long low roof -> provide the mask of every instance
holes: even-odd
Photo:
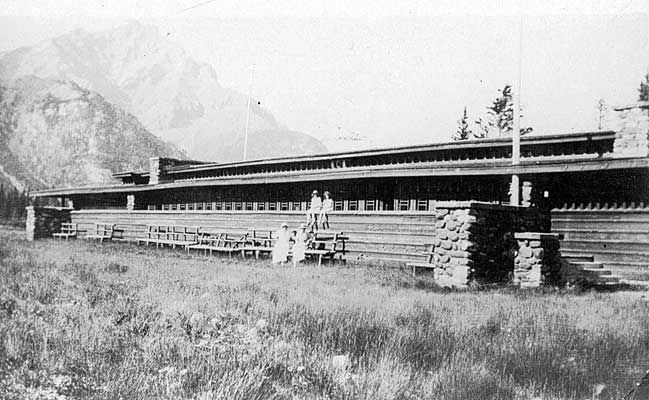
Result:
[[[170,175],[205,171],[209,171],[262,165],[271,166],[278,164],[297,163],[311,161],[321,161],[389,155],[396,155],[421,152],[428,152],[452,150],[459,151],[466,150],[511,147],[512,137],[491,138],[446,142],[363,150],[315,154],[289,157],[283,157],[222,163],[197,162],[193,164],[189,163],[168,168],[165,172]],[[596,132],[586,132],[544,135],[526,135],[521,137],[521,146],[527,146],[550,144],[573,143],[614,139],[615,131],[598,131]],[[121,177],[132,175],[149,176],[149,171],[123,171],[115,173],[113,177]]]
[[[586,156],[569,155],[564,157],[532,157],[522,158],[519,165],[513,165],[509,159],[480,160],[464,160],[440,162],[424,162],[341,168],[326,170],[301,170],[233,176],[226,176],[215,178],[175,181],[166,183],[134,185],[125,184],[105,186],[83,187],[42,190],[31,194],[36,197],[46,197],[113,193],[128,193],[187,188],[252,184],[269,184],[308,181],[400,177],[437,176],[498,175],[560,173],[628,169],[649,168],[649,158],[643,157],[620,158],[611,156],[594,158]]]

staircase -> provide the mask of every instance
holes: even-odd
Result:
[[[614,282],[614,278],[623,283],[649,283],[649,207],[631,205],[595,207],[589,205],[585,207],[572,205],[552,210],[552,232],[565,236],[561,243],[561,255],[578,270],[588,271],[583,273],[584,276],[597,275],[602,279]]]
[[[563,276],[569,284],[580,282],[599,286],[620,284],[620,277],[612,274],[611,270],[604,267],[602,263],[594,261],[594,256],[590,255],[578,255],[576,256],[562,256],[564,263]]]

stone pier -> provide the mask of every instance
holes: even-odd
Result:
[[[514,233],[518,231],[549,231],[549,215],[545,215],[537,209],[529,207],[518,207],[477,202],[450,201],[452,202],[435,202],[436,224],[435,236],[432,243],[434,270],[435,278],[441,286],[466,287],[472,282],[479,283],[506,283],[512,278],[514,267],[513,248],[515,248]]]
[[[61,223],[70,222],[70,208],[50,207],[36,207],[30,206],[26,208],[27,212],[26,223],[26,231],[27,239],[31,241],[36,239],[52,237],[52,234],[60,231]]]
[[[558,285],[561,280],[560,272],[561,268],[561,260],[559,251],[560,243],[560,235],[547,233],[525,232],[520,232],[513,234],[518,246],[514,262],[514,266],[513,283],[522,287],[536,287],[544,285]]]

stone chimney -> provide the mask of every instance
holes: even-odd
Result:
[[[166,175],[164,170],[165,164],[163,159],[159,157],[150,157],[149,160],[149,184],[157,184],[165,180],[165,175]]]
[[[619,123],[614,142],[613,156],[622,158],[633,157],[645,157],[649,156],[649,102],[640,102],[635,104],[627,106],[615,108],[615,111],[618,111]]]

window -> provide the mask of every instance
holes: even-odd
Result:
[[[265,203],[263,202],[258,202],[258,210],[262,211],[265,210]]]
[[[356,200],[350,200],[348,203],[348,210],[353,211],[359,210],[358,209],[358,201]]]
[[[246,202],[245,205],[245,210],[253,210],[254,206],[253,208],[253,202]]]
[[[366,200],[365,205],[365,209],[368,211],[375,211],[376,209],[376,200]]]
[[[334,210],[337,211],[342,211],[343,209],[343,201],[339,200],[335,201],[334,202]]]

